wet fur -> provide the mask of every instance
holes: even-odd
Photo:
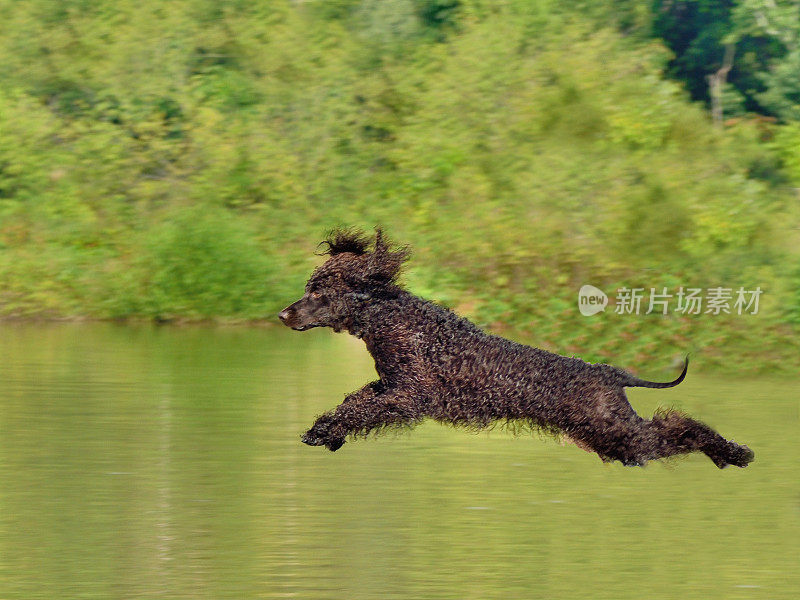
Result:
[[[379,379],[348,395],[340,406],[320,416],[301,439],[308,445],[323,445],[334,452],[350,439],[392,427],[412,426],[426,417],[478,430],[502,422],[513,428],[529,428],[564,435],[583,448],[596,453],[605,461],[617,460],[627,465],[644,465],[647,461],[697,451],[704,452],[720,468],[730,465],[745,467],[754,456],[747,447],[728,441],[706,425],[677,411],[661,411],[648,420],[637,415],[626,398],[624,387],[668,387],[681,383],[687,368],[673,383],[646,382],[616,367],[565,357],[485,333],[467,320],[442,307],[412,295],[397,284],[398,275],[409,254],[408,248],[391,246],[378,230],[374,243],[359,231],[341,230],[332,233],[319,247],[330,258],[311,275],[304,296],[279,314],[286,325],[299,330],[325,326],[361,337],[374,359]]]

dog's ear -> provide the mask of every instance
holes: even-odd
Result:
[[[326,254],[332,256],[347,252],[357,255],[362,255],[366,254],[369,241],[365,233],[358,229],[337,229],[329,232],[327,237],[318,245],[316,253],[322,255]],[[328,246],[325,248],[319,249],[322,246]]]
[[[367,271],[369,277],[375,280],[386,283],[390,283],[395,281],[399,274],[403,264],[410,257],[410,249],[406,246],[397,248],[393,248],[391,243],[384,238],[381,228],[376,228],[376,234],[374,251],[368,257],[368,266]]]

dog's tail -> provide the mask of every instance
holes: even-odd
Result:
[[[668,388],[676,386],[683,381],[688,371],[689,358],[687,354],[682,373],[674,380],[670,382],[653,382],[640,379],[627,373],[627,379],[621,384],[625,387],[634,387],[657,388]]]

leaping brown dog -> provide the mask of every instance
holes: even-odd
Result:
[[[745,468],[755,454],[746,446],[727,440],[708,426],[677,411],[659,411],[650,420],[638,416],[626,398],[624,387],[668,388],[679,384],[687,374],[688,360],[679,378],[667,383],[646,382],[616,367],[565,357],[485,333],[469,321],[444,308],[413,295],[396,284],[398,274],[409,254],[408,249],[392,247],[378,230],[373,245],[362,232],[334,231],[323,243],[328,260],[313,272],[302,298],[281,311],[279,318],[289,327],[301,331],[316,327],[328,327],[360,337],[373,357],[379,379],[348,395],[340,406],[318,418],[301,439],[307,444],[338,450],[349,436],[354,437],[385,427],[412,425],[427,417],[443,422],[479,428],[501,421],[523,424],[549,432],[565,434],[582,448],[595,452],[605,461],[617,460],[626,465],[642,466],[649,460],[698,451],[703,452],[720,468],[732,465]]]

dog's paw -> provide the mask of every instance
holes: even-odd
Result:
[[[311,446],[320,446],[325,445],[326,442],[324,438],[315,433],[312,429],[303,434],[301,440],[304,443]]]
[[[345,438],[332,438],[326,441],[325,445],[331,452],[335,452],[337,450],[342,447],[345,442]]]
[[[742,468],[746,467],[754,458],[754,452],[744,445],[739,445],[734,442],[728,442],[728,445],[723,452],[714,453],[709,455],[712,460],[718,468],[722,469],[732,465]]]
[[[741,468],[745,467],[754,460],[754,452],[745,445],[739,445],[732,442],[730,453],[727,459],[727,463]]]
[[[313,446],[325,446],[331,451],[337,451],[345,442],[345,436],[340,430],[340,428],[332,418],[327,415],[323,415],[314,424],[301,438],[303,443]]]

